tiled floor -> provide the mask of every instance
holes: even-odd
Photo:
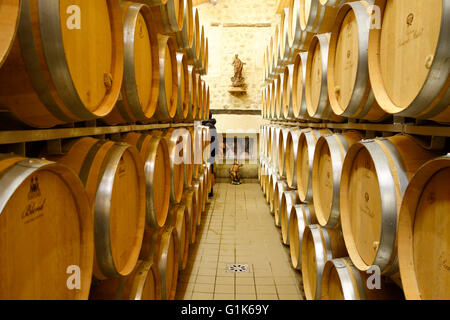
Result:
[[[235,300],[286,300],[290,299],[301,300],[304,296],[301,286],[301,275],[290,267],[289,248],[282,246],[280,230],[274,226],[273,217],[270,213],[259,184],[245,184],[238,186],[220,183],[214,187],[215,198],[209,200],[207,212],[202,219],[202,224],[199,228],[197,243],[190,248],[190,259],[186,270],[180,273],[177,294],[177,299],[194,300]],[[227,271],[227,265],[236,263],[249,265],[250,272],[234,273]]]

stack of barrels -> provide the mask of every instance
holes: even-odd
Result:
[[[68,1],[63,2],[7,0],[0,2],[0,109],[5,118],[12,118],[34,128],[51,128],[55,126],[100,119],[98,126],[157,123],[178,123],[177,127],[164,124],[161,129],[123,133],[109,140],[102,136],[85,137],[63,140],[59,149],[40,148],[36,159],[0,153],[0,236],[1,240],[0,299],[130,299],[134,300],[175,299],[178,272],[187,266],[190,245],[196,242],[196,230],[206,209],[207,195],[212,185],[212,174],[204,156],[209,143],[209,128],[192,122],[209,118],[209,87],[201,77],[207,73],[208,41],[191,0],[177,0],[129,2],[116,0]]]
[[[189,122],[207,119],[209,115],[209,87],[201,77],[207,73],[208,55],[208,39],[199,21],[198,10],[192,7],[192,0],[163,0],[130,2],[115,0],[87,1],[80,3],[76,1],[37,3],[19,0],[7,0],[0,4],[1,31],[0,52],[0,110],[31,127],[46,128],[97,119],[108,125],[167,122]],[[35,32],[35,26],[41,32]]]
[[[414,137],[404,134],[394,135],[386,133],[377,138],[364,132],[343,129],[332,132],[327,124],[348,121],[392,123],[393,116],[412,118],[416,121],[431,120],[444,126],[450,122],[449,85],[450,63],[448,58],[450,2],[445,0],[374,0],[358,1],[290,0],[264,53],[264,87],[262,91],[262,115],[267,120],[285,120],[282,124],[275,122],[261,127],[260,166],[260,181],[276,225],[281,227],[282,243],[289,246],[293,268],[302,272],[306,299],[420,299],[450,299],[450,220],[448,214],[450,203],[448,177],[450,161],[447,147],[426,146]]]
[[[349,130],[334,132],[324,129],[285,127],[273,124],[261,126],[260,168],[260,183],[274,218],[275,225],[281,228],[281,242],[289,247],[292,267],[302,272],[306,299],[396,299],[405,296],[409,299],[450,299],[448,269],[450,230],[448,211],[450,207],[449,188],[450,158],[445,151],[427,150],[416,138],[403,134],[365,140],[361,132]]]
[[[282,11],[280,21],[264,52],[263,78],[265,82],[262,92],[262,114],[265,119],[283,120],[343,122],[347,119],[356,119],[371,122],[379,122],[397,116],[446,123],[450,122],[448,77],[450,72],[447,46],[450,40],[447,34],[449,14],[448,1],[442,0],[423,1],[367,0],[362,1],[342,0],[289,0],[289,6]]]

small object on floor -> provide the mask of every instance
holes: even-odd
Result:
[[[243,183],[239,181],[239,182],[232,181],[232,184],[235,185],[240,185]]]
[[[241,183],[241,175],[239,172],[240,167],[244,166],[243,165],[238,163],[237,160],[235,160],[233,166],[229,169],[230,175],[231,180],[232,184],[236,185],[240,185]]]

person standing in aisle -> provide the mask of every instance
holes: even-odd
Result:
[[[210,128],[210,153],[209,157],[207,161],[207,164],[211,166],[211,172],[213,176],[214,174],[214,165],[216,154],[216,148],[218,147],[217,132],[215,125],[216,123],[216,119],[212,118],[212,114],[210,110],[209,116],[209,120],[203,121],[202,120],[202,125]],[[208,196],[211,198],[213,197],[213,188],[211,188],[211,191]]]

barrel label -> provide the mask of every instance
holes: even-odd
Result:
[[[28,193],[27,197],[29,201],[27,205],[23,211],[21,217],[25,224],[27,224],[43,216],[43,211],[46,203],[46,199],[42,197],[39,185],[39,180],[37,176],[31,178],[30,185],[30,189]]]
[[[424,27],[422,26],[416,26],[415,24],[414,13],[413,15],[412,13],[407,16],[406,21],[407,26],[406,30],[405,35],[402,39],[399,40],[399,47],[405,46],[412,41],[413,41],[419,38],[423,35],[424,31]]]
[[[66,24],[68,30],[80,30],[81,28],[81,8],[77,5],[71,5],[67,7],[66,13],[70,15],[67,19]]]

